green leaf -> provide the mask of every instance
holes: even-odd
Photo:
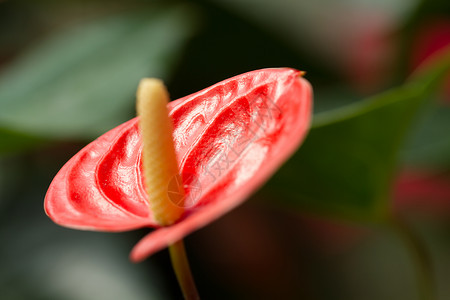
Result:
[[[8,129],[0,128],[0,154],[16,152],[16,151],[28,149],[44,143],[44,140],[31,135],[26,134],[9,130]]]
[[[11,65],[0,75],[0,139],[5,138],[5,132],[16,132],[49,139],[92,139],[131,117],[134,113],[134,94],[139,80],[143,77],[156,77],[167,79],[185,44],[196,28],[194,11],[185,5],[163,9],[137,12],[118,15],[66,30],[53,36]],[[5,145],[0,144],[0,150]]]
[[[279,201],[284,201],[297,206],[328,214],[360,219],[383,219],[389,215],[389,203],[391,187],[399,159],[399,152],[413,120],[425,101],[436,89],[436,85],[450,68],[450,52],[409,82],[400,87],[363,101],[330,111],[316,114],[309,134],[301,148],[270,182],[265,190]]]
[[[439,170],[448,170],[450,167],[450,137],[449,133],[450,125],[450,107],[437,105],[433,105],[426,113],[424,117],[420,121],[413,135],[408,141],[406,148],[402,152],[402,157],[404,158],[404,162],[408,167],[423,168],[431,168]]]

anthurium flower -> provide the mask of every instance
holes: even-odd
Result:
[[[171,225],[163,226],[158,222],[149,206],[143,173],[142,154],[142,137],[139,128],[139,116],[109,131],[88,145],[65,164],[55,177],[48,190],[45,200],[45,211],[52,220],[58,224],[77,229],[118,232],[145,227],[157,228],[136,245],[131,254],[132,261],[140,261],[155,252],[172,244],[223,215],[244,201],[250,194],[261,186],[289,157],[299,146],[309,129],[312,103],[312,90],[310,85],[302,76],[302,72],[287,68],[252,71],[223,81],[201,91],[169,103],[167,107],[173,123],[173,141],[181,177],[175,176],[168,185],[168,194],[175,204],[183,207],[182,215]],[[177,183],[183,181],[182,192]]]

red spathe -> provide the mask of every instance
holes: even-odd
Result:
[[[161,228],[155,221],[150,210],[144,185],[141,158],[142,143],[137,117],[109,131],[88,145],[66,163],[56,176],[50,186],[45,199],[45,211],[54,222],[72,228],[103,231],[122,231],[145,227],[159,228],[145,237],[136,245],[131,254],[132,261],[139,261],[151,254],[177,241],[193,231],[213,221],[243,202],[250,194],[261,186],[289,157],[299,147],[309,128],[312,104],[312,89],[309,83],[301,77],[301,72],[293,69],[281,68],[257,70],[228,79],[196,93],[167,104],[174,124],[173,136],[180,170],[183,178],[186,195],[184,216],[173,225]]]

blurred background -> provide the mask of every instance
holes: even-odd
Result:
[[[96,299],[182,299],[166,250],[137,265],[128,261],[129,250],[148,230],[119,233],[82,232],[58,227],[44,214],[43,203],[45,193],[54,175],[71,156],[96,137],[134,116],[134,94],[140,77],[158,77],[164,79],[174,100],[227,78],[247,71],[269,67],[291,67],[307,71],[306,77],[315,89],[315,121],[327,114],[359,103],[367,98],[375,99],[389,90],[404,86],[414,72],[450,46],[450,2],[443,0],[340,0],[291,1],[243,0],[152,1],[60,1],[2,0],[0,4],[0,299],[63,299],[73,300]],[[433,285],[437,299],[450,299],[450,93],[450,77],[430,92],[411,122],[401,113],[389,124],[390,108],[377,114],[361,115],[361,120],[374,120],[367,135],[388,150],[379,163],[373,160],[361,169],[361,178],[368,174],[381,185],[368,186],[344,175],[353,172],[350,153],[367,141],[363,137],[350,144],[329,142],[317,122],[299,153],[260,191],[239,208],[188,237],[185,242],[200,294],[205,299],[429,299],[419,293]],[[314,176],[326,180],[328,174],[320,174],[319,161],[329,163],[328,167],[342,173],[341,180],[351,181],[336,198],[327,185],[308,185],[308,197],[302,197],[302,185],[290,184],[290,179],[309,178],[310,170],[302,165],[313,166]],[[377,218],[379,205],[408,225],[393,225],[389,217]],[[344,195],[356,186],[363,198],[353,203]],[[336,141],[350,134],[336,126],[332,134]],[[345,126],[356,132],[362,122],[349,119]],[[389,136],[395,126],[405,127],[401,136]],[[406,97],[404,88],[391,97]],[[376,173],[380,165],[386,165],[385,172]],[[387,192],[381,201],[374,196]],[[316,147],[318,139],[327,147]]]

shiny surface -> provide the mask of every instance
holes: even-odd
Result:
[[[190,232],[214,220],[241,203],[256,189],[264,183],[297,148],[303,139],[309,127],[312,102],[312,91],[309,83],[300,76],[301,72],[291,69],[282,68],[253,71],[231,78],[191,95],[169,103],[168,108],[174,123],[174,140],[177,157],[184,181],[188,204],[183,217],[174,225],[156,230],[142,240],[133,251],[132,259],[137,261],[179,239]],[[74,228],[110,231],[122,231],[146,226],[158,227],[148,207],[142,172],[141,155],[142,142],[138,127],[137,117],[108,132],[84,148],[63,167],[52,182],[45,199],[45,208],[48,215],[58,224]]]

